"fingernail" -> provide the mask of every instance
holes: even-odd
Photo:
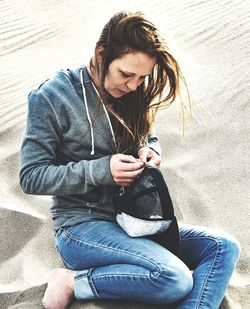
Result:
[[[148,162],[147,161],[146,166],[152,167],[156,167],[156,165],[152,162]]]

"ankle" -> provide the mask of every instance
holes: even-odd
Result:
[[[68,308],[74,297],[74,279],[76,272],[71,270],[61,268],[57,268],[52,271],[49,275],[48,286],[45,292],[43,299],[43,304],[46,309],[64,309]]]

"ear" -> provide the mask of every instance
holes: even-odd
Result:
[[[105,49],[103,48],[105,47],[99,46],[97,48],[96,46],[95,54],[97,63],[99,63],[99,65],[102,61]]]

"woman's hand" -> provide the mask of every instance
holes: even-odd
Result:
[[[148,147],[143,147],[138,150],[138,154],[139,160],[150,165],[155,166],[159,166],[161,163],[161,158],[155,151]]]
[[[131,185],[143,170],[145,163],[138,159],[137,159],[130,155],[120,154],[116,154],[111,157],[110,164],[110,166],[111,174],[116,184],[122,186],[127,186]]]

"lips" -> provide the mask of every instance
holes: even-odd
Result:
[[[121,93],[126,94],[130,91],[124,91],[120,89],[118,89]]]

